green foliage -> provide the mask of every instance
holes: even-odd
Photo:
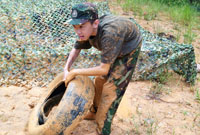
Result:
[[[168,81],[172,76],[172,72],[170,72],[167,70],[163,71],[155,80],[157,82],[161,84],[164,84],[168,82]]]
[[[186,28],[185,32],[183,36],[184,36],[184,43],[187,43],[191,44],[194,39],[195,39],[197,35],[192,31],[192,26],[190,25],[187,27]]]
[[[200,94],[198,88],[196,91],[196,99],[200,104]]]
[[[127,12],[128,11],[132,11],[134,15],[144,16],[144,19],[147,20],[154,20],[157,16],[158,11],[161,9],[161,4],[158,3],[153,0],[142,0],[144,1],[138,0],[126,0],[122,2],[122,5],[123,10]],[[121,3],[121,1],[118,0],[118,3]]]
[[[196,18],[197,14],[194,9],[191,8],[190,5],[187,4],[183,6],[175,6],[169,7],[169,10],[168,11],[172,20],[176,22],[180,22],[185,25],[188,25],[194,21],[197,21],[195,20],[194,19],[195,16]]]
[[[141,17],[148,21],[159,19],[159,16],[161,12],[165,12],[165,13],[169,14],[169,16],[173,21],[182,25],[182,27],[180,31],[183,33],[184,39],[184,43],[189,43],[190,45],[195,38],[196,38],[196,34],[194,34],[192,30],[195,28],[199,29],[200,23],[199,14],[194,6],[190,6],[199,3],[194,0],[192,2],[192,4],[190,0],[142,0],[144,1],[138,0],[117,0],[118,4],[122,4],[122,6],[123,10],[127,12],[132,11],[133,14]],[[177,37],[177,40],[180,39],[180,33],[178,33],[176,37]]]
[[[172,6],[173,5],[183,5],[189,2],[189,0],[156,0],[154,1],[158,1],[158,2]]]
[[[163,85],[163,84],[155,82],[154,84],[150,89],[149,93],[151,96],[152,97],[156,98],[157,97],[158,99],[159,95],[161,95],[162,94],[164,90]]]
[[[158,14],[162,7],[162,5],[161,4],[156,2],[152,0],[148,1],[146,1],[147,5],[146,8],[142,9],[144,10],[144,19],[147,20],[155,20],[157,18]]]
[[[192,3],[191,4],[196,7],[200,8],[200,1],[198,0],[192,0]]]
[[[122,5],[122,7],[125,11],[129,11],[138,12],[139,11],[140,13],[141,9],[141,6],[140,8],[141,2],[140,0],[125,0]]]
[[[196,9],[190,8],[192,7],[188,4],[187,4],[183,6],[173,6],[169,7],[168,11],[171,19],[175,22],[180,23],[178,24],[182,24],[182,29],[180,30],[185,32],[183,34],[184,38],[184,43],[189,43],[190,45],[195,38],[196,38],[196,34],[192,31],[195,27],[198,28],[197,26],[200,22],[197,18],[198,18],[198,15],[196,11],[194,10]]]

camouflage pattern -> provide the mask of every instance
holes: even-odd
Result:
[[[101,62],[104,63],[113,63],[117,57],[122,57],[127,54],[131,52],[133,50],[138,46],[142,39],[141,33],[134,23],[128,19],[118,16],[109,15],[105,15],[99,18],[99,23],[97,35],[94,37],[90,37],[89,41],[82,42],[77,41],[75,45],[76,50],[77,49],[86,49],[91,48],[92,45],[94,47],[101,51]]]
[[[31,87],[39,86],[40,87],[46,87],[58,73],[62,72],[68,55],[74,44],[77,38],[71,25],[63,25],[67,20],[71,19],[71,9],[76,3],[87,2],[84,0],[56,0],[28,1],[20,0],[16,1],[10,0],[0,1],[0,57],[0,86],[6,86],[13,85]],[[189,44],[178,44],[177,42],[173,42],[163,37],[159,37],[159,36],[143,29],[134,19],[130,18],[131,21],[138,26],[143,38],[143,43],[134,74],[131,80],[140,80],[155,79],[167,69],[174,71],[184,77],[186,81],[191,84],[194,84],[196,79],[196,66],[194,50],[193,46]],[[94,48],[81,51],[80,56],[73,65],[73,68],[85,68],[98,65],[101,60],[99,51]],[[111,14],[107,2],[96,2],[95,4],[98,10],[99,17],[106,14]]]
[[[195,55],[193,46],[188,44],[179,44],[174,41],[169,40],[165,38],[160,37],[145,30],[138,24],[136,22],[134,19],[130,19],[136,23],[142,33],[143,37],[143,41],[144,41],[142,45],[141,51],[136,68],[136,72],[134,76],[133,75],[133,80],[156,79],[166,70],[170,70],[181,75],[185,78],[185,81],[193,85],[195,82],[197,74],[197,67],[195,59]]]
[[[72,7],[71,17],[72,19],[69,23],[73,25],[79,25],[84,23],[88,21],[89,20],[94,20],[98,19],[98,10],[97,10],[95,5],[91,3],[81,3],[79,4],[78,4]]]
[[[111,131],[111,126],[112,120],[116,112],[122,98],[131,79],[136,66],[137,60],[140,52],[141,44],[140,44],[138,48],[133,51],[129,54],[121,58],[117,58],[111,67],[109,74],[105,77],[107,81],[103,84],[102,83],[103,87],[100,101],[102,101],[99,103],[96,115],[96,119],[98,126],[98,132],[101,134],[105,135],[109,135]],[[114,84],[114,87],[111,85]],[[96,94],[95,97],[97,97]]]

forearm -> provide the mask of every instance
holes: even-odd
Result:
[[[70,53],[65,66],[64,70],[68,70],[69,72],[71,65],[72,67],[73,62],[75,61],[79,54],[81,50],[82,49],[74,49],[74,47]]]
[[[76,75],[92,76],[98,76],[107,75],[109,71],[110,67],[110,64],[100,64],[102,65],[90,68],[77,69],[73,69],[72,72]]]
[[[91,68],[83,69],[74,69],[68,72],[68,73],[64,78],[65,84],[67,87],[68,82],[72,80],[75,76],[79,75],[90,76],[98,76],[107,75],[109,71],[110,67],[110,64],[101,63],[100,66],[95,67]]]

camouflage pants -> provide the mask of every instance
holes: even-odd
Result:
[[[96,110],[96,122],[98,126],[97,131],[100,134],[105,135],[109,135],[111,131],[111,126],[112,120],[116,112],[121,100],[130,81],[135,68],[138,56],[140,51],[141,45],[141,43],[138,48],[133,51],[129,54],[121,58],[117,58],[111,67],[110,71],[106,77],[98,76],[96,77],[94,82],[95,84],[95,91],[94,106],[94,110]]]

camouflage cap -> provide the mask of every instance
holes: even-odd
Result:
[[[91,3],[87,3],[89,2],[85,3],[78,4],[72,7],[71,18],[73,18],[69,20],[69,23],[73,25],[79,25],[84,23],[90,20],[93,20],[98,19],[98,11],[95,5]]]

